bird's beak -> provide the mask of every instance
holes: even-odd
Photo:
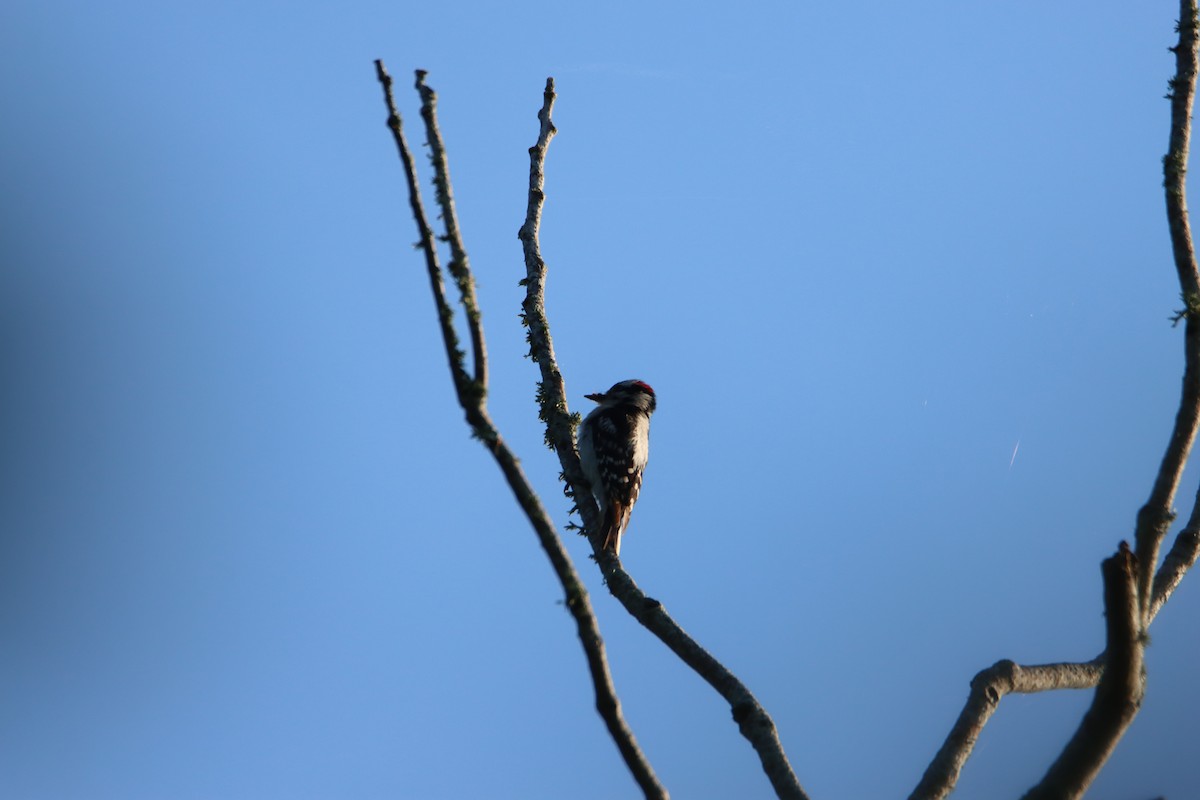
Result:
[[[584,395],[584,397],[598,403],[602,401],[605,397],[605,393],[596,393],[592,394],[588,394]]]

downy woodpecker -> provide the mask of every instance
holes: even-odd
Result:
[[[648,457],[649,420],[656,407],[656,397],[652,387],[639,380],[626,380],[616,384],[604,393],[584,395],[599,404],[582,422],[579,437],[581,465],[602,513],[603,547],[619,555],[621,537],[627,527],[632,509],[638,498]]]

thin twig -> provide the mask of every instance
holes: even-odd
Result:
[[[778,797],[800,800],[807,798],[786,756],[771,717],[751,692],[726,668],[694,640],[667,613],[661,603],[645,595],[609,550],[604,549],[596,532],[600,530],[599,512],[580,467],[574,432],[578,420],[569,412],[563,378],[557,364],[545,311],[544,293],[546,266],[541,256],[538,235],[544,192],[543,161],[546,147],[555,130],[548,115],[553,102],[553,83],[548,80],[539,142],[531,149],[530,196],[526,221],[518,233],[525,251],[527,296],[523,304],[523,318],[529,330],[530,353],[542,372],[538,395],[540,416],[547,425],[547,442],[559,455],[568,494],[573,497],[590,540],[598,564],[611,593],[640,622],[718,691],[731,707],[734,720],[759,757],[764,770]]]
[[[540,256],[538,239],[544,196],[544,165],[548,147],[556,132],[551,116],[555,98],[553,78],[547,78],[543,104],[538,114],[539,132],[536,144],[530,148],[530,178],[526,220],[518,234],[524,244],[528,276],[522,281],[528,287],[523,307],[522,320],[530,330],[531,341],[535,337],[545,346],[540,350],[549,355],[540,359],[531,347],[531,355],[541,366],[544,375],[548,370],[558,386],[562,386],[562,379],[557,367],[542,301],[546,267]],[[596,705],[633,776],[647,798],[668,796],[624,719],[608,670],[602,643],[596,633],[595,664],[592,671],[596,695]],[[566,438],[570,440],[572,427],[564,399],[559,409],[561,414],[549,417],[540,409],[540,417],[548,424],[566,424]],[[571,570],[572,580],[579,583],[565,549],[561,559]],[[538,394],[544,410],[544,392],[540,383]],[[531,256],[538,267],[531,271],[528,266]],[[583,587],[579,584],[579,592],[587,599]],[[590,653],[589,664],[594,659]]]
[[[540,253],[539,233],[544,200],[544,166],[547,149],[557,131],[551,117],[555,96],[553,78],[548,78],[544,92],[544,102],[539,114],[539,134],[537,142],[530,149],[530,175],[526,219],[517,234],[522,243],[527,276],[520,282],[527,288],[522,305],[522,322],[527,328],[531,359],[539,365],[542,378],[538,385],[539,418],[547,425],[546,444],[553,448],[561,444],[574,448],[574,431],[578,420],[569,413],[565,397],[564,380],[558,366],[544,305],[544,293],[547,269]]]
[[[1195,564],[1200,553],[1200,529],[1190,522],[1177,536],[1174,544],[1163,560],[1162,564],[1155,578],[1153,595],[1151,603],[1150,614],[1152,621],[1177,587],[1188,570]],[[1199,501],[1194,509],[1200,509]]]
[[[1200,280],[1187,210],[1185,182],[1190,150],[1191,121],[1197,78],[1197,0],[1181,0],[1177,30],[1179,37],[1178,44],[1170,49],[1176,57],[1176,74],[1169,82],[1169,92],[1167,96],[1171,103],[1171,115],[1168,154],[1164,157],[1164,183],[1168,207],[1168,219],[1174,259],[1182,294],[1195,300],[1200,293]]]
[[[1185,320],[1185,368],[1179,409],[1173,430],[1149,499],[1138,515],[1135,539],[1139,564],[1138,595],[1144,619],[1148,619],[1159,549],[1174,518],[1174,499],[1200,420],[1200,302],[1200,279],[1191,232],[1186,200],[1186,177],[1189,155],[1191,120],[1197,77],[1197,0],[1181,0],[1178,26],[1179,42],[1172,50],[1176,58],[1176,73],[1169,83],[1171,116],[1168,152],[1163,160],[1167,215],[1175,266],[1185,307],[1181,314]]]
[[[472,342],[474,358],[474,380],[479,390],[486,391],[488,381],[487,356],[480,309],[477,302],[474,283],[468,257],[461,236],[444,145],[437,122],[436,109],[437,95],[425,82],[426,71],[416,70],[416,88],[422,100],[421,112],[426,127],[431,160],[434,168],[436,196],[446,230],[445,239],[449,245],[451,257],[446,267],[459,288],[461,302],[465,311]]]
[[[387,124],[393,135],[405,173],[412,213],[418,228],[420,239],[416,246],[423,251],[432,292],[434,297],[447,358],[457,392],[462,395],[469,380],[464,365],[464,354],[460,348],[453,322],[453,312],[447,300],[433,232],[428,222],[420,192],[414,162],[403,131],[402,120],[398,112],[393,93],[393,80],[380,60],[375,61],[377,77],[383,89],[385,102],[389,113]]]
[[[1071,800],[1082,797],[1108,759],[1140,708],[1144,694],[1142,617],[1137,598],[1137,559],[1123,541],[1118,552],[1102,563],[1106,621],[1106,664],[1092,703],[1075,734],[1040,782],[1024,796],[1025,800]]]
[[[392,81],[380,59],[374,62],[389,113],[388,124],[396,142],[405,170],[413,213],[421,238],[419,245],[424,253],[458,400],[476,437],[482,441],[496,460],[518,502],[528,518],[563,587],[566,605],[575,622],[595,689],[597,707],[627,762],[636,761],[629,766],[645,790],[647,785],[657,790],[645,792],[648,798],[667,798],[666,792],[657,783],[623,718],[608,668],[602,637],[587,593],[550,518],[515,457],[492,422],[486,406],[487,373],[483,329],[475,302],[474,282],[454,217],[444,146],[436,122],[435,94],[424,84],[424,72],[418,72],[417,87],[423,101],[422,112],[433,153],[439,201],[447,226],[453,261],[450,268],[459,288],[476,346],[475,379],[471,381],[463,365],[464,355],[459,348],[453,322],[453,313],[446,298],[433,235],[424,212],[416,173],[392,92]],[[649,773],[649,782],[642,781],[645,773]]]

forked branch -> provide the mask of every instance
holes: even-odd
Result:
[[[488,414],[486,350],[481,317],[475,297],[474,281],[457,222],[444,146],[437,123],[435,94],[425,83],[425,71],[417,71],[416,87],[422,100],[422,114],[431,151],[438,202],[446,228],[445,238],[452,254],[448,268],[459,289],[473,344],[474,358],[473,378],[467,373],[454,326],[454,313],[446,298],[434,235],[425,215],[416,172],[393,95],[392,79],[379,59],[375,63],[388,111],[388,126],[392,133],[404,167],[412,210],[420,237],[418,246],[423,250],[447,355],[460,405],[475,436],[481,440],[496,460],[518,502],[529,519],[565,593],[565,604],[575,621],[592,680],[596,706],[627,765],[646,797],[667,799],[667,792],[659,783],[623,717],[607,663],[603,641],[587,593],[548,514],[522,470],[518,460],[502,438]]]
[[[1142,617],[1137,596],[1137,559],[1123,541],[1119,551],[1102,564],[1106,621],[1106,654],[1104,670],[1090,707],[1076,732],[1042,780],[1024,796],[1024,800],[1073,800],[1082,796],[1106,762],[1140,708],[1144,694]]]
[[[1102,657],[1086,663],[1062,663],[1028,666],[1019,665],[1009,660],[1003,660],[977,674],[971,682],[968,699],[942,747],[926,770],[921,780],[908,800],[940,800],[952,791],[985,726],[997,709],[1004,696],[1011,693],[1033,693],[1058,689],[1082,689],[1094,687],[1103,671]]]
[[[910,795],[909,800],[932,800],[946,797],[952,791],[984,728],[1007,694],[1028,694],[1065,689],[1083,690],[1097,688],[1105,671],[1107,651],[1087,662],[1065,662],[1035,665],[1020,665],[1008,660],[1003,660],[979,672],[971,681],[969,695],[964,707],[941,748],[927,769],[918,785]],[[1150,622],[1166,603],[1200,553],[1200,537],[1190,523],[1178,536],[1156,577],[1151,605]]]
[[[1130,557],[1135,576],[1132,608],[1137,620],[1137,663],[1140,670],[1140,643],[1151,623],[1200,554],[1200,494],[1194,499],[1189,520],[1158,567],[1159,550],[1174,518],[1172,507],[1200,420],[1200,280],[1187,210],[1185,184],[1197,74],[1197,0],[1181,0],[1178,44],[1172,48],[1176,58],[1176,72],[1170,83],[1171,118],[1168,154],[1164,158],[1164,181],[1168,221],[1175,265],[1185,306],[1177,318],[1185,320],[1184,373],[1178,413],[1147,503],[1139,510],[1135,529],[1136,557]],[[972,682],[970,696],[946,740],[909,800],[934,800],[950,794],[984,727],[1005,694],[1097,687],[1096,700],[1077,733],[1045,779],[1029,796],[1040,796],[1047,786],[1086,788],[1137,709],[1141,688],[1132,689],[1126,671],[1127,649],[1113,650],[1112,607],[1105,605],[1110,618],[1108,650],[1090,662],[1051,664],[1025,668],[1006,660],[980,672]],[[1129,717],[1098,734],[1097,716],[1102,692],[1111,704],[1113,686],[1126,687]],[[1105,564],[1106,588],[1109,583],[1110,558]]]
[[[1185,307],[1180,313],[1185,322],[1185,366],[1181,400],[1173,431],[1149,499],[1139,513],[1136,534],[1136,552],[1139,562],[1138,594],[1144,617],[1150,612],[1153,582],[1160,547],[1174,518],[1173,505],[1176,492],[1200,422],[1200,315],[1200,283],[1186,200],[1186,177],[1190,146],[1191,120],[1197,77],[1197,0],[1181,0],[1178,43],[1172,48],[1176,61],[1176,73],[1169,83],[1168,99],[1172,102],[1168,152],[1163,160],[1167,216],[1175,266]]]

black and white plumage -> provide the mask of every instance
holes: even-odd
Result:
[[[639,380],[626,380],[616,384],[604,393],[584,395],[599,404],[582,422],[579,437],[581,465],[602,513],[603,547],[619,555],[621,538],[628,525],[632,509],[638,498],[648,457],[649,441],[649,420],[656,407],[656,397],[652,387]]]

